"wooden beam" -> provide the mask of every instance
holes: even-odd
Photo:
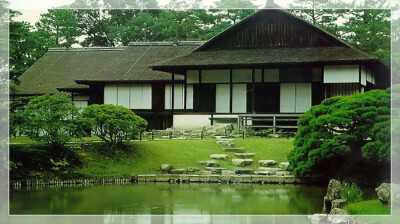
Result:
[[[187,72],[185,72],[184,79],[184,109],[186,112],[187,106]]]
[[[172,82],[171,89],[172,87],[171,94],[172,95],[171,98],[172,96],[171,103],[172,101],[171,105],[172,113],[174,112],[174,90],[175,84],[174,86],[175,82],[175,75],[176,74],[172,73]]]
[[[230,69],[230,99],[229,110],[231,114],[233,110],[233,98],[232,100],[233,92],[233,71],[234,70]]]
[[[251,105],[253,115],[255,112],[255,70],[253,67],[252,72],[252,103]]]

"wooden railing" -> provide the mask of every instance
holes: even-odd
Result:
[[[246,128],[258,128],[262,129],[271,128],[275,135],[278,129],[287,129],[285,130],[294,129],[298,129],[297,122],[302,114],[242,114],[238,116],[238,126],[239,130]]]

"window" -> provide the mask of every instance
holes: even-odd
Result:
[[[281,83],[280,92],[280,113],[303,113],[307,111],[311,106],[311,83]]]

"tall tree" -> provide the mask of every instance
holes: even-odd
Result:
[[[9,59],[10,67],[9,65],[10,80],[14,83],[18,83],[18,77],[42,55],[38,55],[35,50],[36,44],[35,39],[33,33],[33,28],[28,22],[15,21],[15,17],[22,14],[19,11],[10,10],[9,35]]]
[[[42,14],[40,20],[36,23],[36,27],[41,36],[47,40],[50,46],[57,46],[70,47],[74,44],[79,43],[78,39],[83,33],[79,26],[77,18],[72,10],[48,10],[48,13]]]

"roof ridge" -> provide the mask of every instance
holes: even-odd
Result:
[[[208,41],[180,41],[176,42],[172,41],[147,41],[145,42],[129,42],[128,46],[199,46],[203,44]]]
[[[58,47],[54,48],[48,48],[48,52],[67,52],[69,51],[74,52],[78,52],[95,51],[122,51],[125,49],[122,47],[81,47],[73,48],[61,47]]]

